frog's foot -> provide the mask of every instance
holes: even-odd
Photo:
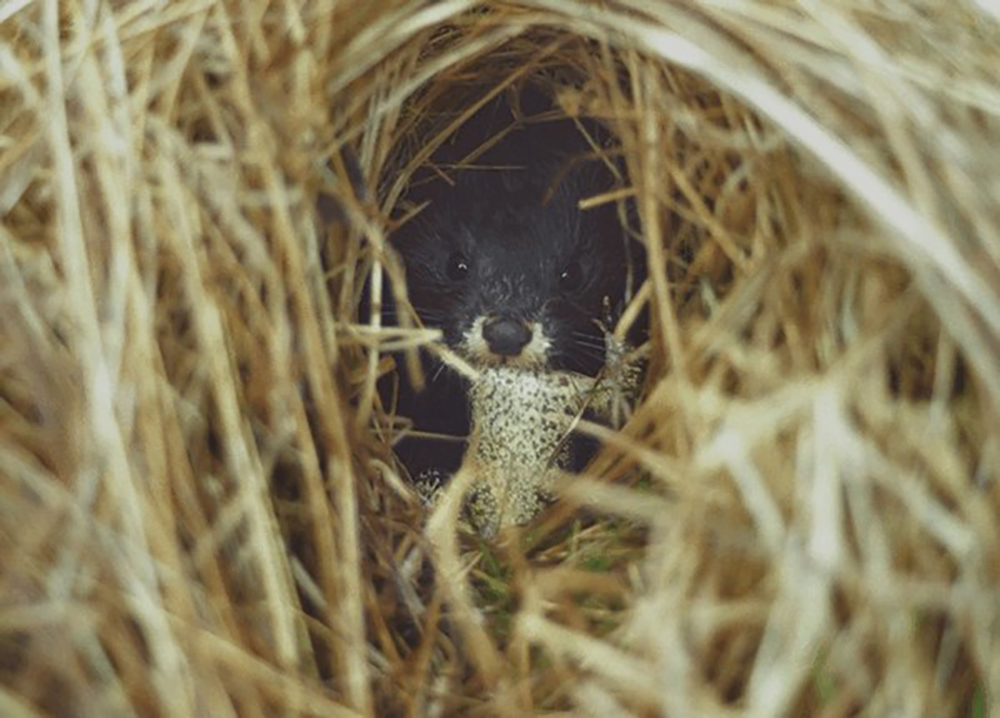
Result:
[[[617,339],[609,332],[605,334],[606,356],[605,367],[592,392],[590,406],[591,410],[614,427],[619,428],[630,413],[638,395],[643,373],[643,361],[636,357],[632,347],[626,343]]]
[[[418,497],[423,507],[428,510],[432,509],[437,503],[443,490],[451,479],[452,474],[438,469],[426,469],[419,474],[414,482]]]

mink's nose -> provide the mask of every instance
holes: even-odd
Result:
[[[516,319],[505,317],[499,317],[488,320],[483,324],[482,331],[483,336],[488,345],[490,350],[496,354],[504,356],[517,356],[530,341],[532,337],[531,328],[524,322]]]

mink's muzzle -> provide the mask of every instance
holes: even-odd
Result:
[[[524,348],[532,340],[532,329],[526,322],[507,316],[491,317],[483,323],[482,334],[490,351],[498,355],[512,357],[518,356]]]

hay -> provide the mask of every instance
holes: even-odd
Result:
[[[5,715],[353,715],[376,714],[985,715],[1000,696],[1000,204],[1000,18],[987,2],[685,2],[533,0],[522,2],[62,2],[43,0],[0,6],[0,711]],[[408,177],[474,105],[527,76],[546,84],[567,112],[600,118],[620,144],[652,272],[639,298],[651,306],[650,370],[643,402],[620,434],[592,427],[606,445],[586,478],[566,482],[565,499],[527,530],[490,546],[455,531],[456,504],[436,513],[428,527],[388,448],[399,427],[375,390],[376,379],[429,333],[357,320],[362,285],[403,292],[386,233],[404,210]]]

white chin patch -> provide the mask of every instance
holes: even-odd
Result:
[[[469,359],[474,363],[484,366],[504,365],[509,366],[521,366],[527,368],[538,368],[545,364],[551,342],[545,335],[541,323],[535,321],[530,325],[532,338],[517,356],[507,356],[498,354],[492,351],[483,335],[483,326],[487,317],[479,316],[462,336],[462,348]]]

